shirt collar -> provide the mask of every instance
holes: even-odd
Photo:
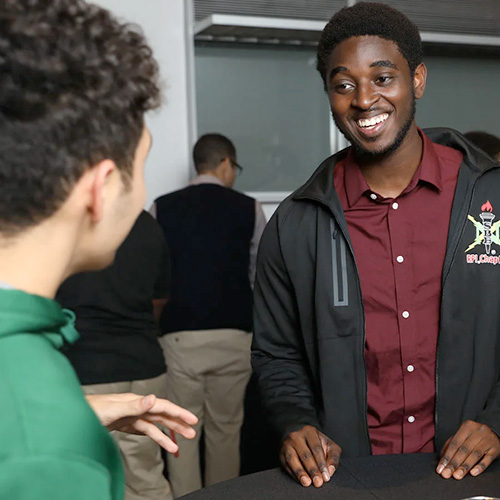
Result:
[[[440,191],[442,190],[442,179],[439,159],[435,150],[433,143],[421,129],[417,129],[423,140],[423,149],[422,158],[419,166],[407,188],[402,193],[410,192],[420,181],[430,184]],[[344,180],[348,203],[350,207],[354,206],[365,193],[370,193],[371,190],[363,176],[359,166],[356,162],[351,147],[345,159],[345,165]]]
[[[223,187],[224,187],[224,185],[222,181],[218,178],[213,175],[207,174],[201,174],[191,180],[190,185],[211,184],[219,185]]]

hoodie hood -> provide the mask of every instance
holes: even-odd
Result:
[[[66,343],[74,343],[79,336],[74,326],[75,318],[74,312],[61,308],[57,301],[35,295],[29,294],[20,290],[0,289],[0,341],[9,336],[20,334],[37,334],[43,336],[57,348],[61,348]]]

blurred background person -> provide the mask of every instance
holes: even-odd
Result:
[[[113,265],[101,271],[81,273],[66,280],[59,290],[56,298],[63,307],[73,310],[76,315],[76,326],[82,337],[65,351],[78,376],[86,394],[127,393],[165,395],[165,363],[158,337],[159,330],[154,316],[158,317],[167,300],[170,280],[170,262],[168,250],[161,231],[156,222],[149,213],[142,211],[129,234],[118,250]],[[172,496],[168,482],[163,475],[164,465],[159,446],[147,437],[115,431],[113,435],[122,453],[126,481],[125,500],[170,500]]]
[[[237,162],[236,148],[229,139],[219,134],[206,134],[199,139],[193,150],[194,162],[198,175],[188,187],[157,198],[151,209],[163,231],[172,256],[172,279],[171,298],[161,317],[162,343],[168,367],[166,393],[172,401],[183,405],[198,416],[197,438],[191,441],[178,437],[179,453],[168,457],[168,470],[174,496],[178,497],[208,485],[238,476],[240,465],[239,447],[245,389],[251,373],[250,354],[252,323],[252,290],[258,244],[265,225],[265,218],[261,207],[256,200],[232,189],[238,172],[243,169]],[[204,482],[200,471],[199,438],[202,428],[204,435]]]
[[[475,145],[482,150],[492,158],[500,162],[500,138],[494,135],[481,131],[471,131],[464,134],[465,137]]]

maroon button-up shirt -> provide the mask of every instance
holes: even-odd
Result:
[[[351,153],[335,167],[334,183],[344,211],[360,277],[366,323],[366,337],[365,352],[367,375],[368,423],[373,454],[434,452],[435,366],[441,296],[441,280],[452,205],[459,169],[463,156],[461,152],[432,142],[420,131],[424,146],[421,163],[407,188],[396,199],[384,198],[370,190]]]

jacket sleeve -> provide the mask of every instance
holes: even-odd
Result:
[[[485,407],[476,420],[481,423],[486,425],[492,430],[500,437],[500,382],[499,380],[490,393]]]
[[[271,422],[284,439],[292,431],[299,429],[305,425],[310,425],[320,428],[309,374],[307,359],[303,342],[296,299],[293,286],[283,258],[278,226],[279,222],[279,214],[274,214],[265,230],[260,244],[257,262],[256,281],[254,293],[254,337],[252,349],[252,366],[257,379],[264,409]]]
[[[122,485],[116,485],[121,489],[113,494],[109,472],[101,465],[93,462],[65,457],[42,456],[26,458],[20,457],[0,462],[0,499],[33,500],[90,500],[111,500],[123,497]]]

